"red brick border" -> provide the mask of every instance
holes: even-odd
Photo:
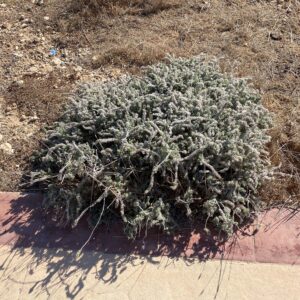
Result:
[[[107,253],[178,256],[195,257],[202,260],[214,258],[256,262],[262,262],[296,264],[300,264],[300,211],[278,210],[274,209],[260,215],[256,221],[245,231],[240,231],[225,243],[220,243],[217,238],[207,236],[201,228],[191,230],[190,228],[183,229],[180,234],[173,236],[162,235],[156,232],[148,234],[148,236],[138,238],[134,241],[128,241],[118,225],[108,228],[102,226],[84,249],[100,251]],[[57,227],[55,222],[43,214],[41,207],[42,194],[0,193],[0,245],[9,245],[16,247],[61,248],[79,250],[88,238],[91,231],[86,224],[81,224],[75,229]]]

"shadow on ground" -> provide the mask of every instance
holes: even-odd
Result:
[[[17,272],[17,268],[9,269],[9,263],[16,255],[22,258],[19,268],[24,268],[24,263],[27,263],[28,273],[32,275],[39,266],[44,265],[46,269],[44,275],[25,284],[30,284],[29,293],[36,295],[43,293],[50,295],[50,291],[57,285],[64,285],[66,297],[74,299],[85,287],[86,278],[91,274],[105,284],[115,283],[120,275],[129,267],[139,270],[147,263],[159,265],[161,257],[168,256],[170,260],[176,260],[183,257],[187,266],[195,261],[203,261],[214,258],[220,259],[221,272],[223,259],[230,260],[233,251],[245,252],[246,256],[252,253],[252,241],[253,230],[244,231],[225,243],[220,241],[220,237],[209,236],[200,228],[185,228],[178,234],[171,236],[164,235],[157,231],[148,232],[147,237],[140,237],[130,242],[122,232],[122,228],[117,223],[113,226],[104,226],[100,228],[86,245],[83,251],[79,251],[89,238],[91,231],[85,222],[78,225],[75,229],[59,227],[49,214],[45,214],[41,206],[42,196],[37,194],[25,194],[20,196],[11,197],[1,202],[2,206],[2,214],[0,211],[0,246],[9,245],[10,250],[0,268],[2,274],[0,280],[10,276],[9,272]],[[245,244],[245,240],[250,240],[249,244]],[[245,238],[241,247],[239,243]]]

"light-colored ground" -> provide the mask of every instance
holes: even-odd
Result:
[[[239,300],[264,299],[283,299],[287,300],[300,298],[300,266],[246,263],[225,261],[214,261],[202,262],[179,259],[161,258],[148,258],[114,255],[106,255],[95,252],[86,252],[80,255],[73,251],[54,250],[45,249],[11,250],[7,245],[0,248],[0,299],[116,299],[120,300],[131,299],[143,300],[148,299],[181,299],[235,299]]]

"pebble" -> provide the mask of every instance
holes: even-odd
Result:
[[[0,150],[4,152],[4,153],[8,155],[12,155],[14,153],[14,149],[13,149],[11,144],[6,142],[6,143],[1,144],[0,146]]]
[[[4,140],[3,139],[3,135],[1,133],[0,135],[0,141]]]
[[[270,38],[273,40],[278,41],[282,39],[282,36],[280,34],[276,33],[270,33]]]
[[[63,63],[59,58],[55,57],[56,58],[53,58],[52,62],[57,66],[59,66]]]
[[[23,54],[22,53],[14,52],[13,55],[14,56],[18,58],[24,57],[23,56]]]
[[[25,18],[27,19],[23,19],[22,22],[28,24],[34,23],[33,22],[33,20],[31,19]]]
[[[16,83],[16,85],[20,87],[20,86],[24,85],[24,81],[22,80],[17,80]]]
[[[28,118],[28,123],[32,123],[40,119],[39,118],[39,117],[35,115]]]
[[[23,113],[20,118],[20,122],[21,120],[22,122],[26,120],[27,118]]]
[[[48,16],[44,16],[44,20],[47,21],[51,20],[50,19],[50,17]]]
[[[28,69],[29,73],[34,74],[38,73],[38,68],[35,66],[33,66]]]
[[[80,66],[75,66],[74,69],[76,72],[80,72],[84,69]]]
[[[98,60],[98,55],[97,57],[96,55],[92,57],[92,61],[95,62]]]
[[[37,5],[40,6],[44,4],[44,0],[32,0],[32,3]]]

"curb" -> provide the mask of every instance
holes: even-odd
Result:
[[[145,237],[140,237],[133,241],[128,240],[118,225],[107,227],[100,227],[84,250],[99,251],[105,253],[146,255],[195,258],[202,260],[213,259],[221,259],[263,263],[300,264],[300,211],[274,209],[259,215],[256,221],[245,230],[237,233],[225,243],[220,243],[216,237],[206,235],[202,228],[193,229],[185,228],[176,236],[163,235],[157,232],[150,233]],[[43,196],[37,193],[0,193],[1,210],[0,215],[0,245],[8,245],[14,248],[27,248],[31,247],[44,248],[60,248],[68,250],[79,250],[89,238],[91,231],[86,224],[82,223],[73,229],[59,227],[50,217],[43,214],[41,207]]]

